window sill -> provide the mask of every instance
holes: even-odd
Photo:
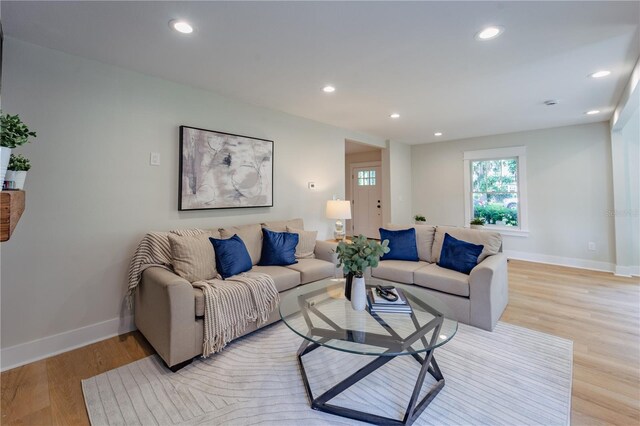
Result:
[[[529,230],[517,229],[506,227],[501,227],[490,225],[486,225],[479,230],[486,231],[497,232],[504,236],[529,237]]]
[[[516,229],[505,227],[489,226],[485,226],[485,229],[492,231],[497,232],[504,236],[527,237],[529,236],[529,230],[520,229]]]

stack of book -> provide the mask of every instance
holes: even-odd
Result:
[[[375,289],[369,289],[367,296],[370,312],[375,313],[412,313],[412,309],[401,289],[395,288],[389,291],[398,296],[398,299],[394,301],[390,301],[379,295]]]

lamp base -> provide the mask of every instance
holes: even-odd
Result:
[[[343,222],[341,220],[337,220],[335,224],[334,235],[334,239],[341,241],[345,239],[346,235],[344,228]]]

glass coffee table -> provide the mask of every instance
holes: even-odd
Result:
[[[381,285],[391,285],[402,289],[412,308],[413,313],[371,313],[368,308],[364,311],[354,311],[349,301],[344,298],[344,279],[328,279],[301,286],[286,294],[280,302],[280,315],[287,326],[304,340],[297,353],[304,386],[313,409],[375,424],[412,424],[444,386],[445,381],[433,354],[435,349],[446,343],[455,335],[458,325],[444,304],[417,286],[400,284],[368,277],[366,289]],[[421,366],[403,419],[395,419],[332,404],[328,402],[398,356],[412,356]],[[314,398],[304,365],[302,357],[320,347],[354,354],[374,356],[373,360],[348,377]],[[437,380],[423,398],[418,400],[427,372]]]

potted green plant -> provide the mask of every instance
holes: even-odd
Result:
[[[420,214],[416,214],[414,217],[415,224],[419,224],[418,225],[427,223],[426,222],[426,217]]]
[[[17,189],[21,190],[24,189],[24,185],[27,173],[27,172],[31,167],[30,161],[21,154],[11,154],[8,166],[8,170],[5,177],[5,182],[8,182],[7,187],[9,189]]]
[[[484,218],[480,217],[474,217],[470,222],[470,227],[473,229],[482,229],[484,226],[486,222]]]
[[[354,310],[364,310],[366,306],[366,292],[364,278],[364,272],[369,267],[374,268],[378,266],[381,256],[389,252],[388,239],[381,242],[367,239],[364,235],[360,235],[349,242],[340,242],[337,247],[336,252],[338,256],[338,267],[342,267],[346,277],[345,290],[345,296],[351,303]]]
[[[18,115],[0,114],[0,182],[4,182],[7,169],[11,154],[12,149],[29,142],[29,137],[36,137],[36,132],[30,130],[21,120]]]

